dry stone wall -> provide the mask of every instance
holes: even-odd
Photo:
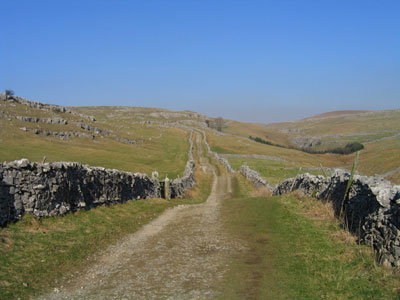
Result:
[[[117,171],[98,167],[92,167],[73,162],[41,163],[30,162],[25,159],[16,161],[0,164],[0,225],[3,226],[10,222],[20,219],[24,214],[29,213],[39,217],[63,215],[69,212],[81,209],[88,209],[100,205],[109,205],[138,199],[159,197],[159,182],[143,174]]]
[[[28,212],[37,217],[57,216],[83,209],[87,210],[100,205],[111,205],[137,199],[156,198],[161,196],[163,182],[159,182],[157,172],[153,172],[152,179],[144,174],[118,171],[97,167],[93,167],[74,162],[39,163],[31,162],[26,159],[0,164],[0,226],[4,226],[19,219]],[[170,187],[171,193],[171,198],[183,197],[185,192],[195,185],[194,173],[195,169],[195,163],[193,157],[193,132],[191,132],[188,159],[183,177],[173,180]]]
[[[248,180],[253,182],[256,187],[265,187],[269,189],[271,191],[273,190],[272,186],[264,179],[260,176],[260,174],[246,165],[242,165],[239,172]],[[236,172],[231,166],[228,160],[221,155],[211,150],[210,146],[207,141],[205,132],[202,132],[204,140],[204,142],[207,148],[209,154],[211,155],[220,163],[226,168],[229,173],[236,173]],[[225,153],[224,156],[226,155]]]
[[[235,171],[230,165],[227,159],[226,159],[222,157],[217,153],[212,151],[210,146],[207,141],[205,132],[202,132],[204,142],[207,148],[208,153],[212,156],[220,163],[226,168],[229,173],[235,173]]]
[[[261,177],[259,173],[254,170],[250,168],[246,165],[242,165],[240,169],[240,173],[248,180],[252,182],[253,182],[255,187],[265,187],[269,189],[271,192],[273,189],[273,188],[265,179]]]
[[[360,242],[372,246],[377,256],[379,263],[389,266],[400,267],[400,185],[393,186],[390,182],[378,177],[355,176],[349,192],[349,196],[343,201],[345,192],[350,176],[350,174],[342,170],[336,170],[331,177],[314,176],[307,173],[286,180],[277,185],[272,194],[279,195],[291,192],[293,190],[300,190],[306,195],[315,197],[323,201],[328,201],[332,203],[336,217],[342,216],[345,227],[354,234],[359,237]]]
[[[193,150],[194,146],[193,141],[193,130],[190,134],[189,141],[190,145],[188,155],[188,160],[185,167],[184,176],[181,178],[177,178],[172,181],[170,187],[171,194],[171,198],[178,198],[183,197],[186,191],[192,188],[195,184],[195,179],[194,175],[195,169],[195,162],[193,156]]]

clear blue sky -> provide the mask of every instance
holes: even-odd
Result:
[[[1,19],[0,34],[0,89],[13,89],[16,94],[29,99],[62,105],[121,105],[165,108],[175,110],[193,110],[213,116],[264,123],[297,119],[326,111],[349,109],[387,109],[400,108],[400,1],[338,1],[321,0],[311,1],[203,1],[149,1],[84,1],[0,0]]]

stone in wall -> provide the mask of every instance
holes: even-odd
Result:
[[[194,172],[195,170],[195,164],[193,160],[189,161],[186,166],[186,170],[190,168],[189,174],[184,174],[186,175],[181,178],[177,178],[172,181],[170,186],[171,192],[171,198],[179,198],[183,197],[186,191],[192,188],[195,184]]]

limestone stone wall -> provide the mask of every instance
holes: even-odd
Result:
[[[389,266],[400,267],[400,185],[393,186],[390,182],[378,177],[355,176],[349,192],[349,196],[343,201],[344,196],[347,184],[351,175],[343,170],[336,170],[331,177],[314,176],[307,173],[286,180],[277,185],[272,194],[279,195],[291,192],[293,190],[299,190],[309,196],[313,196],[323,201],[328,201],[332,203],[335,213],[337,217],[341,216],[345,227],[359,238],[360,242],[367,244],[373,247],[377,256],[379,263]]]
[[[204,142],[207,148],[208,153],[212,156],[220,163],[226,168],[229,173],[235,173],[235,171],[230,165],[227,159],[226,159],[222,157],[217,153],[212,151],[210,146],[207,141],[205,132],[202,132]]]
[[[151,179],[147,175],[136,173],[124,172],[97,167],[92,167],[73,162],[41,163],[30,162],[25,159],[0,164],[0,225],[3,226],[10,222],[17,220],[27,213],[31,213],[38,217],[63,215],[69,212],[81,209],[88,209],[100,205],[109,205],[138,199],[159,197],[160,193],[158,180]]]
[[[56,216],[83,209],[88,209],[100,205],[111,205],[132,200],[161,197],[161,188],[164,182],[159,182],[157,172],[153,172],[153,177],[149,178],[146,174],[134,173],[89,166],[74,162],[39,163],[31,162],[26,159],[0,164],[0,226],[4,226],[21,218],[25,213],[31,213],[37,217]],[[189,139],[190,144],[188,158],[183,177],[175,179],[170,183],[171,198],[183,197],[186,191],[195,185],[194,173],[195,169],[195,163],[193,157],[193,130]]]
[[[273,187],[264,179],[260,176],[260,174],[246,165],[242,165],[239,171],[246,179],[253,182],[256,187],[265,187],[272,191]],[[217,161],[223,165],[229,173],[236,173],[236,172],[231,166],[228,160],[224,157],[223,156],[229,157],[227,154],[221,155],[217,153],[212,151],[210,146],[207,141],[205,132],[203,131],[202,131],[204,142],[207,148],[209,154],[214,157]],[[231,156],[234,157],[236,156]]]
[[[193,156],[193,147],[194,149],[193,140],[193,131],[191,131],[189,139],[190,145],[189,151],[188,154],[188,160],[185,167],[184,176],[181,178],[177,178],[172,181],[170,186],[171,192],[171,198],[175,198],[177,197],[179,198],[184,196],[186,190],[187,190],[191,188],[195,185],[195,179],[194,175],[195,169],[195,162]]]
[[[242,165],[240,169],[240,173],[248,180],[253,182],[254,186],[259,187],[265,187],[269,189],[271,192],[273,189],[273,188],[266,180],[261,177],[259,173],[254,170],[250,168],[246,165]]]

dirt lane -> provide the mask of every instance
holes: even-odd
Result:
[[[127,237],[103,253],[88,270],[79,275],[73,277],[67,287],[57,287],[53,293],[37,298],[42,300],[59,299],[215,299],[218,295],[218,288],[225,273],[229,268],[229,258],[236,253],[244,249],[240,242],[232,241],[230,236],[224,232],[223,225],[219,218],[221,201],[231,197],[231,179],[228,174],[223,176],[214,176],[212,191],[205,204],[196,205],[182,205],[167,211],[158,218],[134,234]],[[216,174],[214,168],[204,156],[201,157],[201,166],[202,170]],[[199,135],[195,141],[200,150],[201,139]]]

